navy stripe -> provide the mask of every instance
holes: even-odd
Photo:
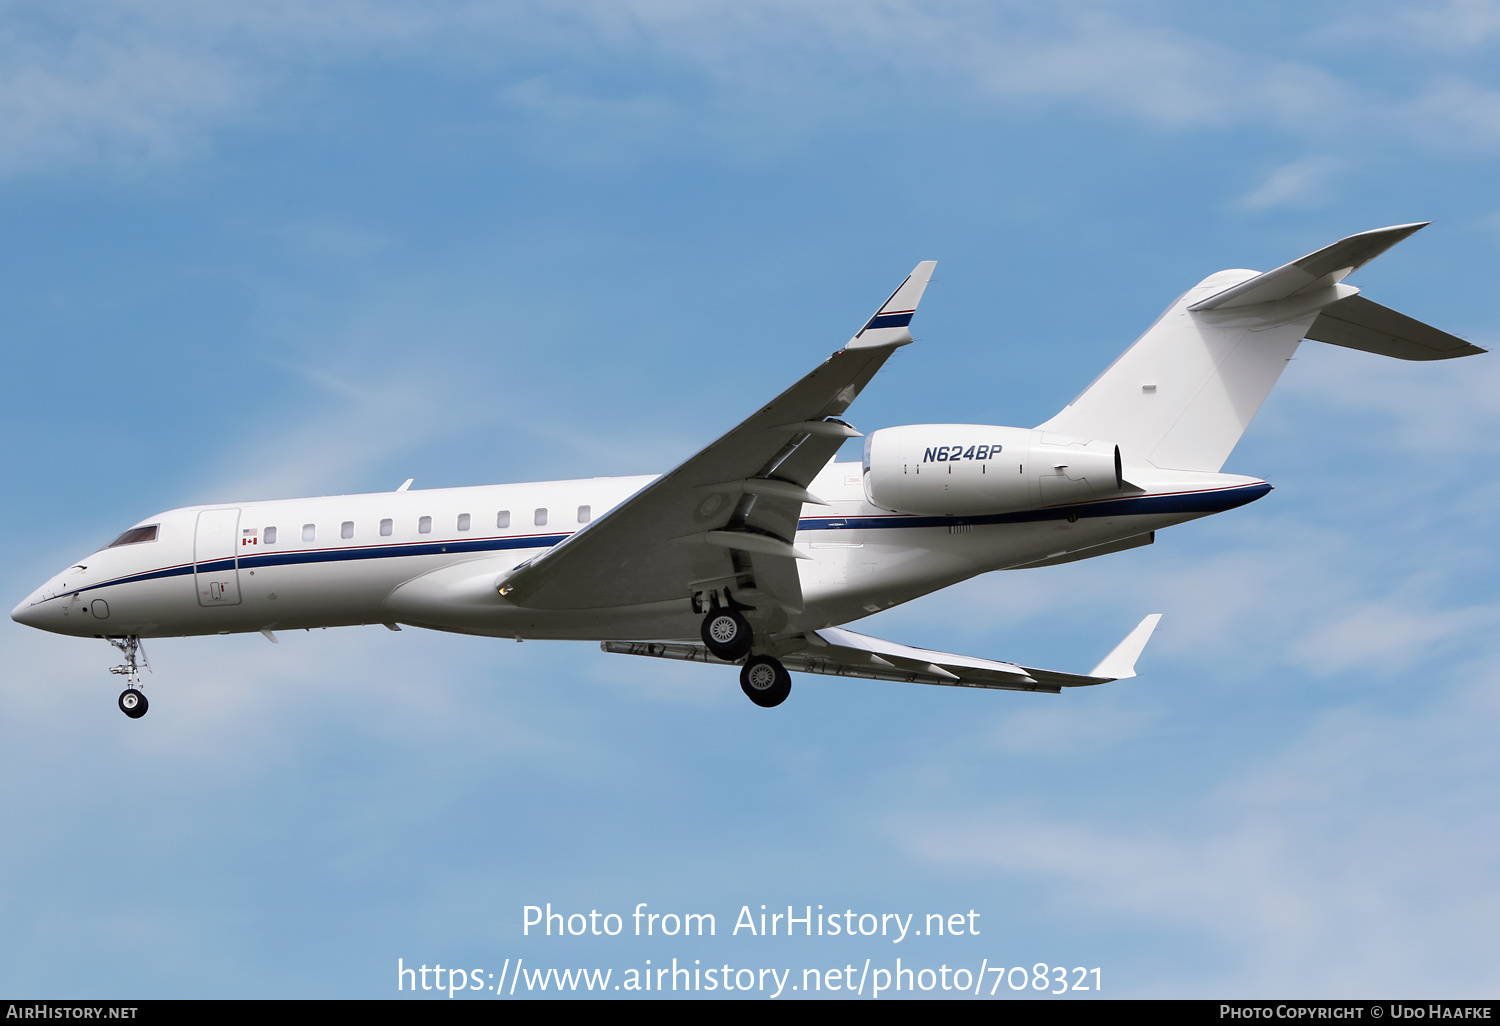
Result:
[[[1265,482],[1240,487],[1166,495],[1142,496],[1032,510],[977,516],[918,516],[898,514],[872,516],[804,518],[799,521],[798,531],[894,529],[1025,523],[1067,519],[1219,512],[1240,506],[1265,496],[1273,487]],[[285,565],[553,547],[572,535],[560,534],[471,539],[349,548],[274,552],[261,551],[237,560],[241,570]],[[77,589],[76,593],[112,586],[194,574],[194,564],[183,564],[133,575]],[[222,559],[199,564],[197,570],[211,573],[235,568],[234,559]]]
[[[108,581],[74,590],[70,589],[66,594],[75,594],[99,588],[178,576],[190,575],[195,571],[192,563],[178,566],[164,568]]]
[[[1007,524],[1061,520],[1071,517],[1086,518],[1219,512],[1237,507],[1259,499],[1271,490],[1271,484],[1260,484],[1208,491],[1199,491],[1170,495],[1142,496],[1016,512],[973,516],[917,516],[896,514],[883,516],[806,518],[799,522],[798,531],[941,527],[960,524],[975,525]]]
[[[240,569],[252,569],[272,566],[455,553],[462,553],[550,547],[560,543],[571,535],[563,534],[456,540],[427,543],[369,546],[357,548],[292,551],[270,553],[264,552],[240,558],[238,564]],[[183,564],[90,585],[68,593],[79,593],[105,587],[194,574],[194,564]],[[235,569],[233,558],[197,564],[197,571],[211,573]]]
[[[242,569],[270,566],[457,553],[466,553],[550,547],[560,543],[571,535],[564,533],[554,535],[469,539],[424,543],[361,547],[357,548],[261,553],[240,559],[239,564]]]
[[[879,328],[904,327],[909,325],[914,315],[914,311],[885,314],[877,313],[866,325],[863,330],[867,330]]]

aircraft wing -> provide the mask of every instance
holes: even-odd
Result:
[[[1135,676],[1135,663],[1158,624],[1162,614],[1150,614],[1088,674],[1074,674],[906,646],[837,628],[812,631],[777,643],[782,649],[779,659],[788,670],[829,675],[926,684],[1038,692],[1059,693],[1062,688],[1095,685]],[[684,643],[637,642],[603,642],[601,647],[608,652],[731,665],[712,656],[703,645]]]
[[[792,545],[803,503],[820,501],[805,490],[846,439],[860,434],[838,418],[897,347],[912,341],[908,325],[935,267],[935,261],[922,261],[857,334],[825,362],[735,428],[561,544],[519,568],[500,584],[500,594],[510,601],[530,608],[581,609],[687,599],[726,588],[751,606],[768,600],[786,610],[799,610],[803,604],[795,559],[807,558]]]

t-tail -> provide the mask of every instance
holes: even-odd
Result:
[[[1067,407],[1039,428],[1044,432],[1084,440],[1107,440],[1120,449],[1125,463],[1166,470],[1218,472],[1304,338],[1409,360],[1447,359],[1485,352],[1477,346],[1366,299],[1343,280],[1361,266],[1425,226],[1425,221],[1359,233],[1270,271],[1226,270],[1213,274],[1182,296],[1125,352]]]
[[[883,429],[867,436],[864,460],[865,495],[873,505],[908,515],[971,518],[977,524],[1036,510],[1043,517],[1109,517],[1168,513],[1186,518],[1227,510],[1265,495],[1271,486],[1256,478],[1220,474],[1221,468],[1304,337],[1408,360],[1446,359],[1482,353],[1483,349],[1364,298],[1344,278],[1424,225],[1406,224],[1357,234],[1268,272],[1229,269],[1209,276],[1173,303],[1149,329],[1066,408],[1036,428],[924,423]],[[1059,552],[1032,566],[1080,556]],[[1155,526],[1132,521],[1143,539]]]

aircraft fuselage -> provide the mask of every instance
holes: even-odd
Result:
[[[539,639],[622,640],[693,638],[701,620],[685,593],[680,600],[600,608],[540,609],[510,603],[497,592],[506,574],[571,536],[655,479],[641,476],[331,496],[186,507],[143,520],[138,527],[156,527],[154,539],[104,547],[56,575],[14,609],[15,620],[66,635],[159,637],[320,628],[364,624],[404,624],[471,634]],[[1271,488],[1261,480],[1231,475],[1158,472],[1130,496],[979,516],[910,516],[872,506],[864,497],[859,463],[830,463],[809,489],[829,505],[804,505],[794,544],[811,558],[798,561],[803,597],[801,610],[778,610],[769,634],[812,630],[841,625],[991,570],[1057,563],[1146,544],[1155,530],[1253,501]]]

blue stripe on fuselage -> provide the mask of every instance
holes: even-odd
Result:
[[[900,514],[848,517],[810,517],[799,520],[798,531],[894,529],[1026,523],[1068,519],[1220,512],[1260,499],[1273,488],[1265,482],[1231,488],[1122,498],[1034,510],[976,516],[920,516]],[[331,549],[272,552],[261,551],[238,559],[240,570],[274,566],[457,553],[473,553],[556,546],[571,536],[568,532],[556,534],[411,543]],[[185,564],[132,575],[67,592],[73,594],[105,587],[194,574],[195,564]],[[234,569],[234,560],[224,559],[197,565],[202,573]]]
[[[914,311],[886,314],[878,314],[871,318],[863,330],[894,327],[908,327],[913,318]]]
[[[1217,490],[1130,497],[1007,513],[969,516],[926,516],[891,514],[873,516],[804,518],[799,521],[798,531],[941,527],[955,525],[981,525],[1010,524],[1056,520],[1146,515],[1168,515],[1178,513],[1213,513],[1235,508],[1261,498],[1273,488],[1269,483],[1262,483]]]

